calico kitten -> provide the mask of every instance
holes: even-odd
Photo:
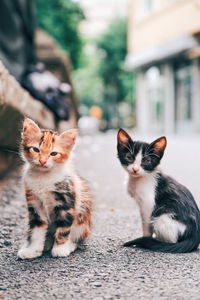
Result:
[[[71,159],[71,154],[75,140],[77,136],[77,129],[72,129],[60,134],[47,130],[41,130],[31,119],[25,119],[23,124],[22,137],[22,155],[25,159],[27,168],[24,175],[25,191],[29,217],[29,230],[26,242],[18,252],[18,256],[22,259],[27,259],[37,257],[42,255],[47,236],[53,236],[53,243],[51,251],[53,257],[65,257],[75,250],[79,244],[83,242],[90,233],[91,225],[92,203],[92,196],[87,182],[75,173]]]
[[[157,168],[162,158],[167,142],[165,137],[161,137],[150,144],[144,142],[134,141],[131,138],[124,130],[120,129],[118,133],[118,143],[117,147],[119,160],[129,175],[128,190],[129,194],[136,200],[139,205],[143,229],[143,237],[125,243],[124,246],[134,246],[144,248],[155,251],[175,253],[191,252],[197,248],[200,242],[200,213],[198,208],[192,195],[188,189],[169,176],[165,175]],[[155,238],[151,238],[154,233]]]

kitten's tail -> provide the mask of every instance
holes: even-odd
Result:
[[[200,231],[198,230],[193,236],[180,242],[174,243],[172,243],[162,242],[150,237],[142,237],[125,243],[123,246],[128,247],[135,246],[135,247],[147,249],[152,251],[170,253],[184,253],[191,252],[197,249],[200,242]]]

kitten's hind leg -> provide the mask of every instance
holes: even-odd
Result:
[[[182,223],[178,221],[173,218],[173,215],[169,214],[164,214],[157,217],[153,218],[152,222],[153,226],[153,229],[156,236],[156,240],[157,238],[158,240],[170,243],[175,243],[177,242],[179,237],[183,235],[186,229],[186,226]]]
[[[52,250],[52,256],[55,257],[66,257],[72,252],[76,250],[77,246],[77,244],[71,240],[70,233],[72,224],[74,219],[73,214],[73,210],[69,210],[61,209],[57,212],[57,219],[55,222],[55,224],[57,228],[55,234],[55,241]]]
[[[56,241],[52,250],[52,256],[56,257],[60,256],[63,257],[68,256],[71,252],[75,251],[78,246],[83,243],[83,241],[87,238],[90,233],[90,221],[88,218],[87,222],[83,222],[78,218],[76,218],[76,219],[71,227],[71,228],[64,227],[61,229],[62,228],[57,229],[57,236]]]
[[[72,241],[73,241],[79,245],[81,245],[83,243],[90,233],[90,229],[88,225],[87,224],[84,224],[80,225],[73,225],[71,230],[71,234],[70,234]]]
[[[70,255],[70,254],[76,250],[77,246],[77,244],[71,241],[70,237],[65,243],[61,244],[54,244],[52,251],[52,256],[55,257],[66,257]]]
[[[71,229],[71,233],[70,234],[72,241],[76,242],[79,245],[81,245],[89,235],[91,231],[91,212],[89,211],[85,211],[87,212],[77,214],[75,221]]]

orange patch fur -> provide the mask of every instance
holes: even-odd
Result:
[[[39,228],[46,228],[47,227],[47,223],[44,222],[40,225],[35,225],[34,228],[29,229],[30,234],[32,232],[32,230],[33,232],[36,227]]]
[[[155,151],[159,152],[164,150],[166,146],[167,142],[165,137],[163,137],[159,138],[155,143],[154,148]]]
[[[24,156],[27,158],[32,158],[37,161],[46,161],[50,158],[57,163],[61,164],[68,160],[70,152],[74,143],[74,139],[71,138],[71,134],[69,131],[69,137],[67,138],[67,133],[59,135],[50,131],[40,130],[38,126],[32,122],[25,120],[23,129],[22,138],[24,146]],[[54,151],[54,147],[60,149],[57,156],[51,156],[50,153]],[[40,152],[35,152],[31,150],[30,151],[31,147],[37,147]],[[64,138],[68,139],[67,140],[66,144],[63,140]]]
[[[26,198],[27,202],[30,202],[35,200],[35,198],[34,198],[32,190],[28,188],[26,188],[25,193]]]
[[[65,243],[68,239],[69,238],[68,235],[70,231],[70,228],[66,227],[61,227],[57,229],[56,232],[55,236],[56,242],[59,245]],[[65,235],[66,232],[66,237]]]
[[[121,129],[120,131],[119,129],[118,136],[118,142],[121,144],[126,144],[124,145],[128,144],[129,140],[129,136],[125,131]]]

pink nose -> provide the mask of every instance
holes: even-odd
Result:
[[[46,161],[43,160],[39,160],[39,161],[41,165],[41,166],[45,165]]]
[[[137,173],[139,171],[139,167],[133,167],[134,174],[135,173]]]

